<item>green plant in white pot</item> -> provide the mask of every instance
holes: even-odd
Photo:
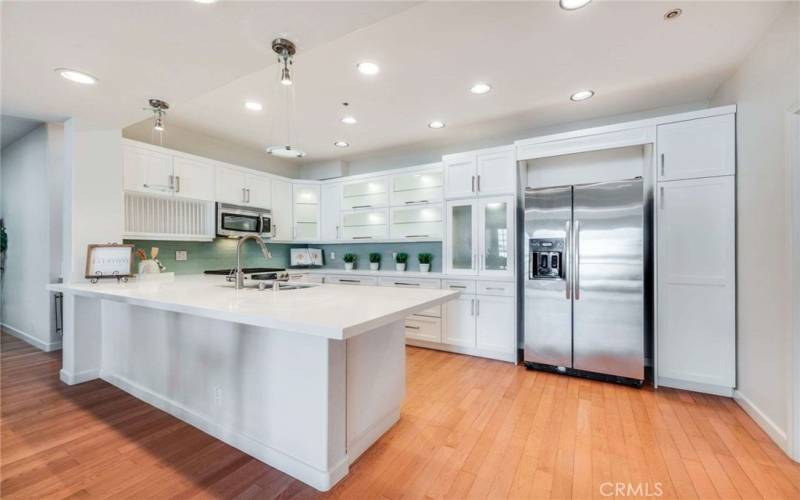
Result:
[[[371,271],[375,271],[379,270],[380,266],[381,258],[382,257],[380,253],[370,253],[369,255],[370,269]]]
[[[430,272],[431,263],[434,256],[430,253],[419,253],[418,257],[420,272]]]
[[[408,253],[397,253],[395,257],[396,271],[405,271],[408,258]]]
[[[353,270],[357,261],[358,258],[356,254],[351,253],[347,253],[343,256],[343,260],[345,263],[345,270]]]

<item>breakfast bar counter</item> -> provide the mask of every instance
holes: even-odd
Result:
[[[397,421],[405,391],[404,317],[457,298],[458,291],[339,285],[320,285],[276,291],[251,287],[237,290],[221,276],[191,276],[169,280],[67,284],[49,285],[51,291],[64,293],[63,382],[73,384],[100,378],[288,474],[320,490],[327,490],[348,473],[349,465]]]

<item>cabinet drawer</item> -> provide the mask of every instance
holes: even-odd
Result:
[[[477,294],[486,295],[509,296],[515,295],[515,290],[516,284],[513,282],[503,282],[481,281],[477,283]]]
[[[457,290],[462,292],[462,294],[476,294],[476,286],[475,281],[463,280],[443,280],[442,285],[442,289],[448,289]]]
[[[325,283],[353,285],[363,285],[378,286],[378,278],[375,277],[363,276],[329,275],[325,277]]]
[[[440,281],[437,279],[404,278],[392,278],[384,277],[380,279],[380,286],[391,286],[407,288],[425,288],[440,289]]]
[[[437,318],[421,318],[417,316],[413,316],[405,320],[405,333],[407,338],[432,342],[441,342],[442,328],[441,319]]]
[[[324,275],[317,274],[303,273],[290,273],[289,276],[290,281],[294,281],[312,283],[323,283],[324,279]]]
[[[442,314],[442,306],[440,305],[422,311],[411,316],[411,318],[417,318],[421,317],[426,318],[441,318]]]

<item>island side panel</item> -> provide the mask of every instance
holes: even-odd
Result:
[[[347,456],[351,464],[382,435],[399,420],[401,407],[405,394],[405,342],[404,319],[348,339],[347,344]]]
[[[71,385],[78,384],[98,378],[100,373],[101,361],[102,327],[102,301],[96,298],[82,297],[69,292],[64,292],[63,299],[63,333],[62,356],[62,368],[60,372],[60,379],[65,383]]]
[[[345,351],[327,338],[239,324],[113,302],[104,308],[102,378],[130,393],[320,490],[326,490],[348,472],[345,446],[344,385],[335,381],[344,378]]]

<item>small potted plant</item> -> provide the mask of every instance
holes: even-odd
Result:
[[[379,270],[381,258],[382,257],[380,253],[370,253],[369,255],[370,269],[371,271],[375,271]]]
[[[418,257],[420,272],[430,272],[431,263],[434,256],[430,253],[419,253]]]
[[[343,259],[345,263],[345,270],[353,270],[357,261],[358,258],[356,254],[350,253],[346,253],[343,257]]]
[[[396,253],[395,261],[396,265],[396,271],[406,271],[406,265],[408,258],[408,253]]]

